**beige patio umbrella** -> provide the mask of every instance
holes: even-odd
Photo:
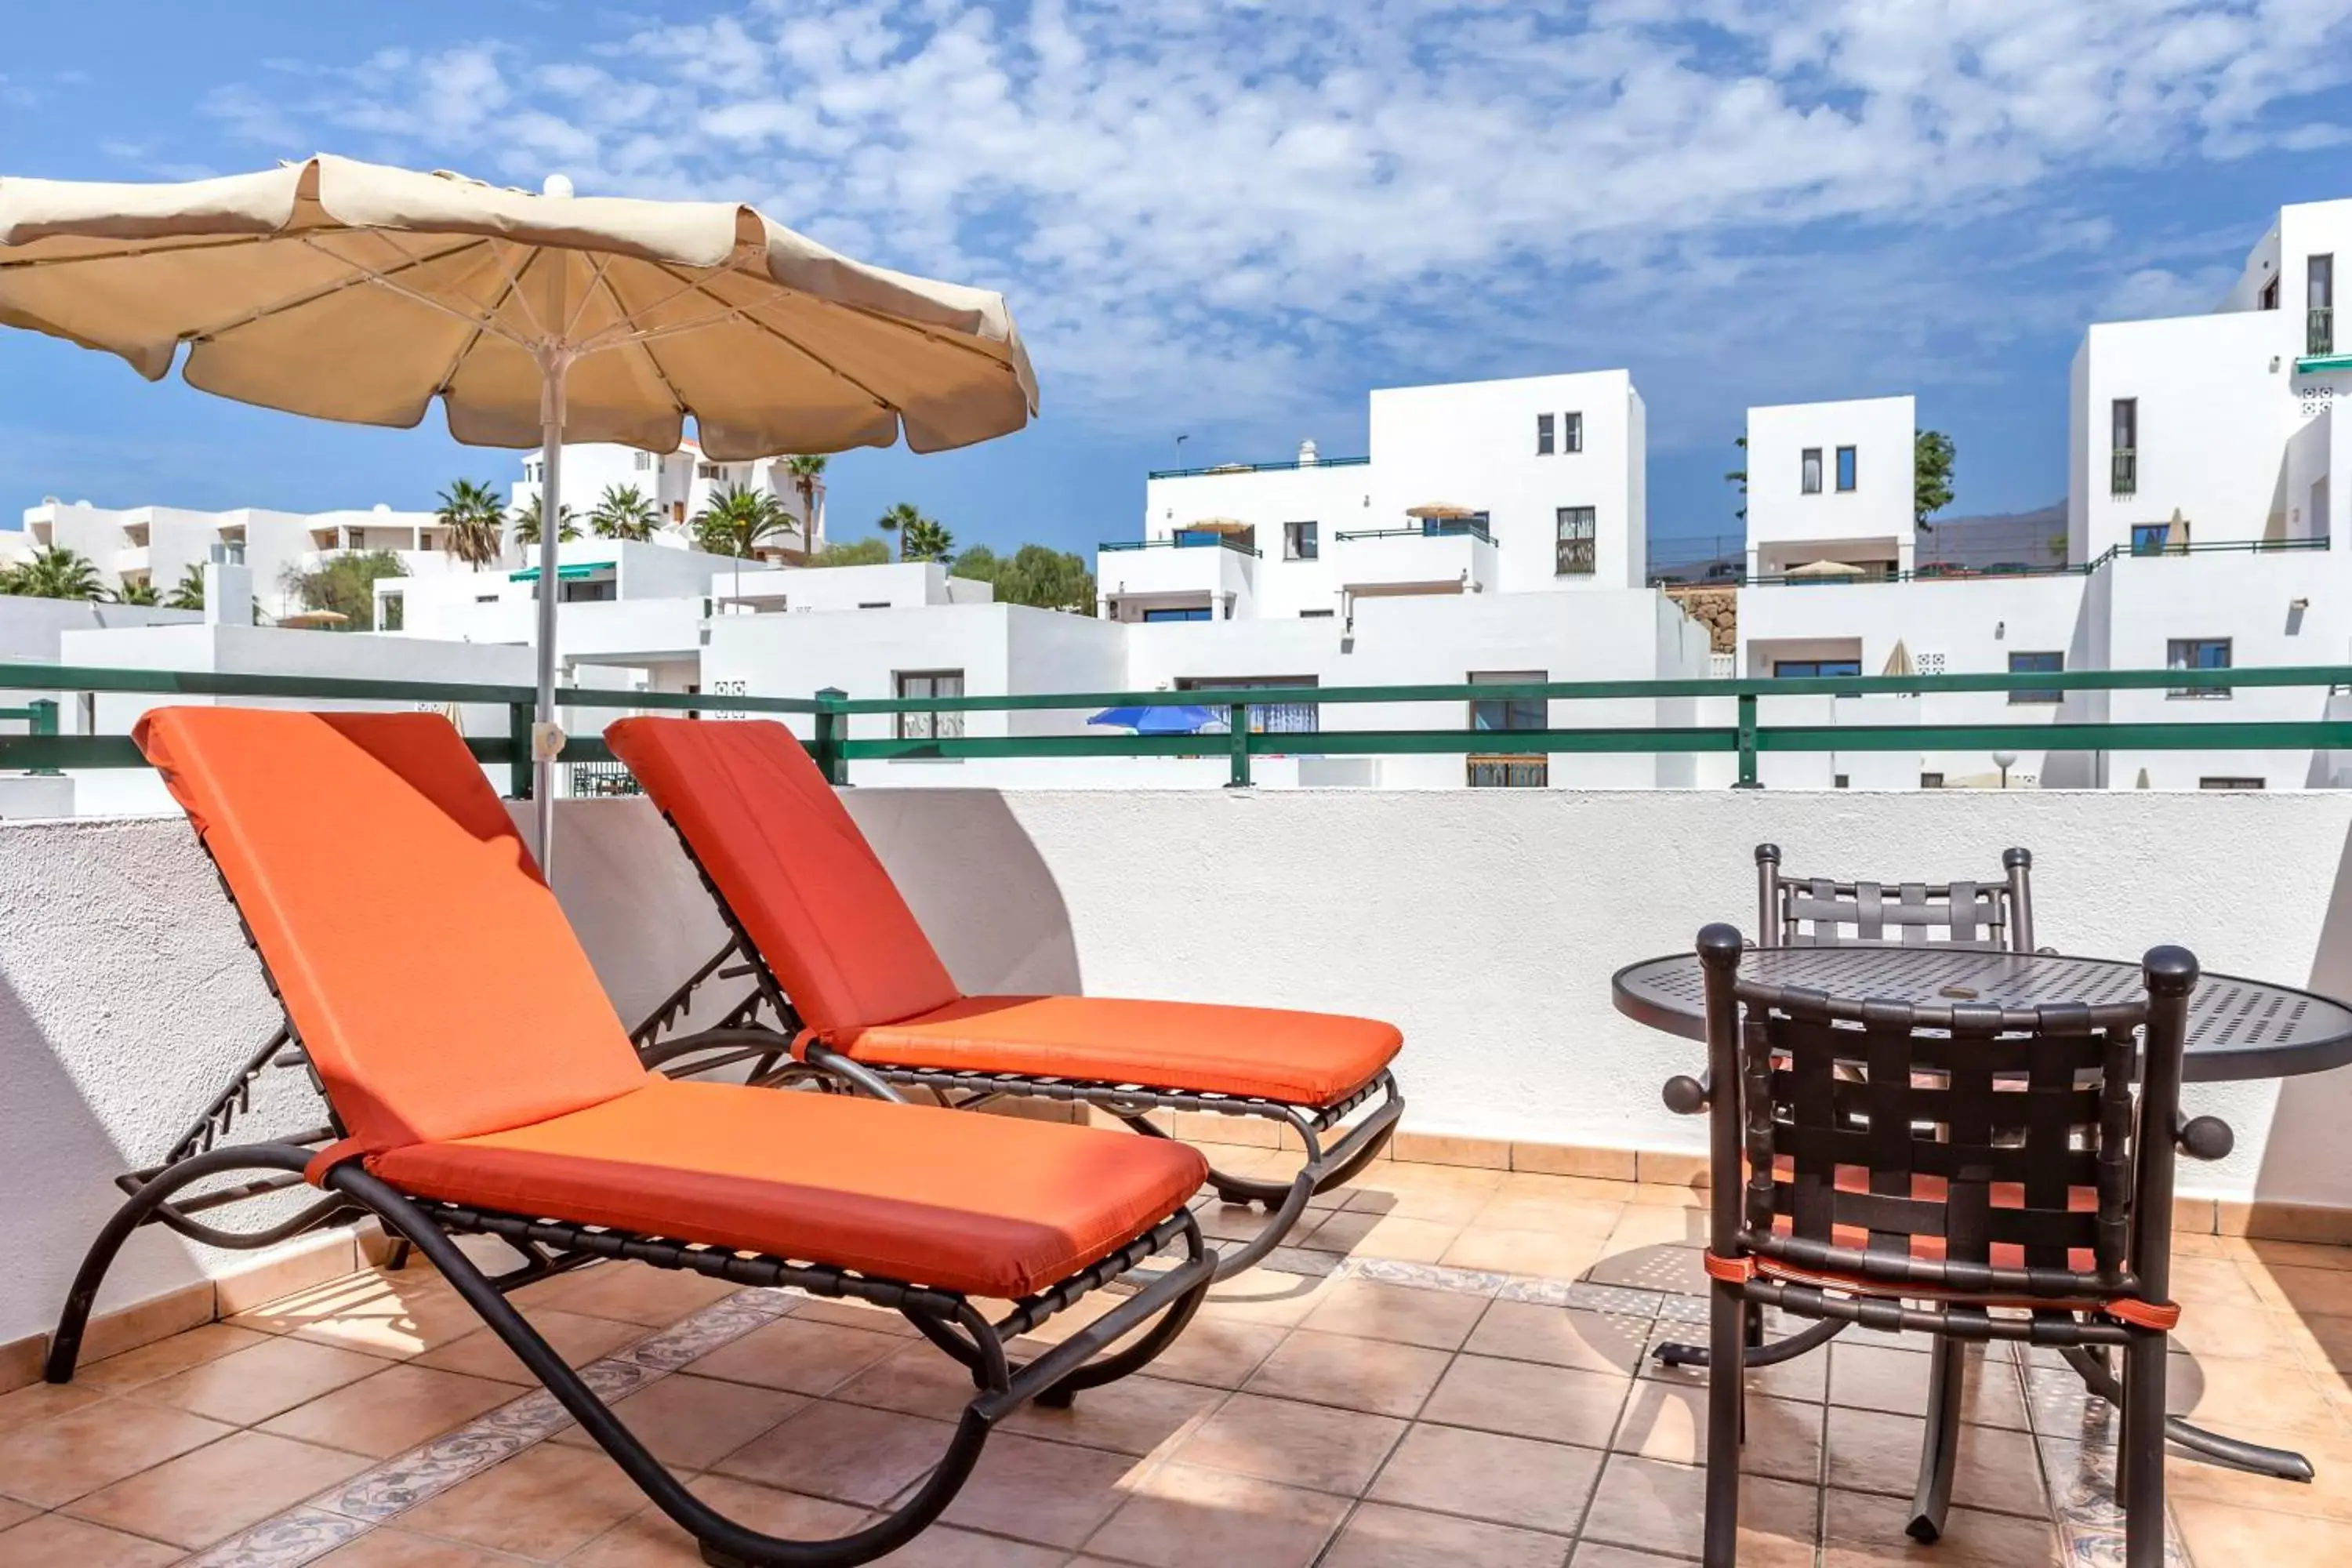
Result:
[[[1915,662],[1905,640],[1899,638],[1892,649],[1882,671],[1882,676],[1898,678],[1910,677],[1916,674]]]
[[[178,184],[88,184],[0,177],[0,321],[118,354],[151,381],[164,377],[178,356],[189,384],[244,402],[332,420],[413,428],[438,397],[453,437],[474,446],[543,448],[543,508],[559,509],[563,439],[675,450],[691,415],[706,457],[721,461],[906,442],[919,453],[960,447],[1019,429],[1037,409],[1036,383],[1006,303],[999,294],[874,268],[840,256],[741,204],[574,197],[560,176],[541,195],[322,155],[261,173]],[[540,595],[535,754],[539,853],[551,849],[556,595]],[[541,582],[556,581],[557,530],[541,542]]]
[[[1788,570],[1783,575],[1789,578],[1821,580],[1859,577],[1864,575],[1863,569],[1844,563],[1829,560],[1819,560]]]
[[[1480,514],[1474,509],[1448,503],[1428,503],[1406,509],[1405,516],[1416,519],[1440,521],[1465,521],[1475,518]]]

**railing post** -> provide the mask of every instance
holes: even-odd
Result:
[[[1234,703],[1229,706],[1229,739],[1230,775],[1226,788],[1250,787],[1252,784],[1250,754],[1248,750],[1249,730],[1247,704]]]
[[[532,732],[535,708],[531,702],[514,702],[508,704],[509,756],[509,798],[522,800],[531,798],[533,779]]]
[[[828,783],[837,786],[848,785],[846,764],[841,747],[846,718],[835,705],[848,696],[845,689],[825,687],[814,695],[819,706],[814,717],[814,759]]]
[[[59,703],[52,698],[30,700],[26,706],[29,734],[35,736],[56,737],[58,733]],[[30,771],[37,776],[56,776],[61,771],[54,768],[37,768]]]
[[[1733,787],[1744,789],[1761,788],[1758,774],[1757,747],[1758,731],[1758,700],[1752,692],[1738,695],[1738,780]]]

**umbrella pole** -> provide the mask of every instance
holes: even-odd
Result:
[[[534,847],[543,875],[551,880],[555,754],[562,738],[555,727],[554,692],[557,664],[558,559],[561,531],[561,447],[566,408],[566,383],[573,354],[567,346],[551,345],[537,352],[542,377],[542,456],[536,647],[537,657],[535,721],[532,731]]]

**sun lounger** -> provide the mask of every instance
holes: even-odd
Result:
[[[730,941],[634,1031],[646,1063],[687,1075],[749,1062],[754,1079],[816,1069],[885,1099],[916,1087],[960,1107],[1006,1096],[1076,1101],[1104,1109],[1140,1132],[1160,1134],[1148,1113],[1166,1110],[1272,1118],[1304,1142],[1302,1168],[1287,1182],[1211,1173],[1226,1201],[1262,1203],[1273,1215],[1249,1244],[1221,1255],[1222,1277],[1249,1267],[1284,1239],[1316,1192],[1341,1184],[1382,1149],[1403,1107],[1389,1066],[1402,1042],[1393,1025],[1341,1016],[1201,1004],[1074,996],[968,996],[958,988],[880,860],[798,741],[779,723],[626,718],[608,727],[605,739],[677,830],[729,923]],[[703,984],[749,974],[756,988],[711,1029],[674,1033]]]
[[[240,914],[334,1121],[314,1142],[215,1144],[154,1172],[101,1232],[74,1284],[46,1370],[52,1383],[70,1380],[98,1286],[122,1242],[184,1188],[236,1173],[298,1173],[415,1247],[657,1506],[698,1540],[707,1562],[820,1568],[866,1562],[903,1544],[940,1513],[966,1479],[993,1425],[1033,1397],[1055,1402],[1145,1365],[1180,1331],[1209,1286],[1213,1262],[1186,1206],[1207,1173],[1197,1151],[1105,1131],[707,1081],[674,1081],[646,1070],[506,811],[455,731],[438,716],[190,709],[152,712],[136,739],[194,821]],[[882,1518],[831,1542],[784,1541],[731,1522],[672,1477],[505,1298],[514,1287],[609,1258],[875,1303],[899,1312],[970,1370],[975,1388],[938,1468]],[[1008,1356],[1008,1342],[1157,1255],[1175,1259],[1098,1319],[1024,1365]],[[487,1277],[452,1238],[473,1232],[509,1242],[521,1266]],[[1011,1302],[992,1322],[979,1299]]]

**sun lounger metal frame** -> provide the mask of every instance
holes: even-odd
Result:
[[[802,1019],[685,836],[667,813],[663,814],[730,933],[728,942],[630,1031],[645,1066],[677,1077],[696,1077],[749,1064],[748,1081],[771,1085],[808,1081],[904,1104],[903,1089],[923,1089],[950,1109],[974,1110],[1000,1098],[1035,1099],[1101,1108],[1143,1136],[1172,1137],[1149,1117],[1156,1110],[1267,1119],[1289,1127],[1304,1146],[1302,1168],[1288,1182],[1265,1181],[1211,1169],[1211,1184],[1226,1203],[1262,1205],[1270,1215],[1255,1236],[1236,1248],[1217,1253],[1216,1278],[1228,1279],[1260,1262],[1287,1237],[1316,1194],[1345,1184],[1381,1152],[1394,1132],[1405,1103],[1391,1071],[1385,1069],[1339,1100],[1318,1106],[1139,1084],[1115,1084],[1077,1079],[908,1067],[856,1060],[817,1041],[800,1042]],[[711,982],[747,977],[754,982],[751,992],[709,1027],[663,1039],[686,1016],[698,990]],[[1326,1146],[1325,1140],[1359,1109],[1377,1101],[1372,1111]]]
[[[1180,1208],[1134,1240],[989,1321],[966,1295],[842,1268],[643,1234],[410,1196],[349,1158],[322,1174],[328,1195],[262,1230],[226,1232],[192,1215],[300,1185],[320,1145],[343,1134],[331,1106],[328,1127],[257,1143],[220,1142],[249,1106],[252,1085],[271,1066],[309,1068],[290,1017],[262,1049],[251,1055],[160,1166],[117,1178],[131,1196],[100,1230],[79,1268],[52,1340],[43,1373],[50,1384],[71,1382],[98,1291],[119,1250],[136,1230],[153,1223],[205,1244],[249,1250],[362,1215],[376,1217],[400,1247],[420,1251],[547,1390],[660,1510],[698,1541],[704,1562],[724,1568],[849,1568],[897,1551],[935,1521],[967,1480],[993,1426],[1025,1403],[1066,1406],[1079,1391],[1122,1378],[1150,1363],[1188,1324],[1215,1277],[1216,1262],[1189,1209]],[[876,1522],[830,1541],[793,1541],[765,1534],[731,1521],[688,1490],[507,1300],[509,1291],[593,1262],[627,1259],[750,1286],[794,1289],[817,1297],[857,1299],[896,1311],[970,1372],[975,1387],[939,1466],[910,1496]],[[1009,1342],[1174,1247],[1181,1249],[1116,1307],[1025,1363],[1013,1361]],[[518,1268],[487,1275],[453,1239],[467,1234],[498,1237],[524,1260]],[[186,1187],[249,1173],[253,1179],[174,1199]],[[278,989],[246,926],[273,997]],[[1139,1330],[1134,1344],[1111,1348]]]

